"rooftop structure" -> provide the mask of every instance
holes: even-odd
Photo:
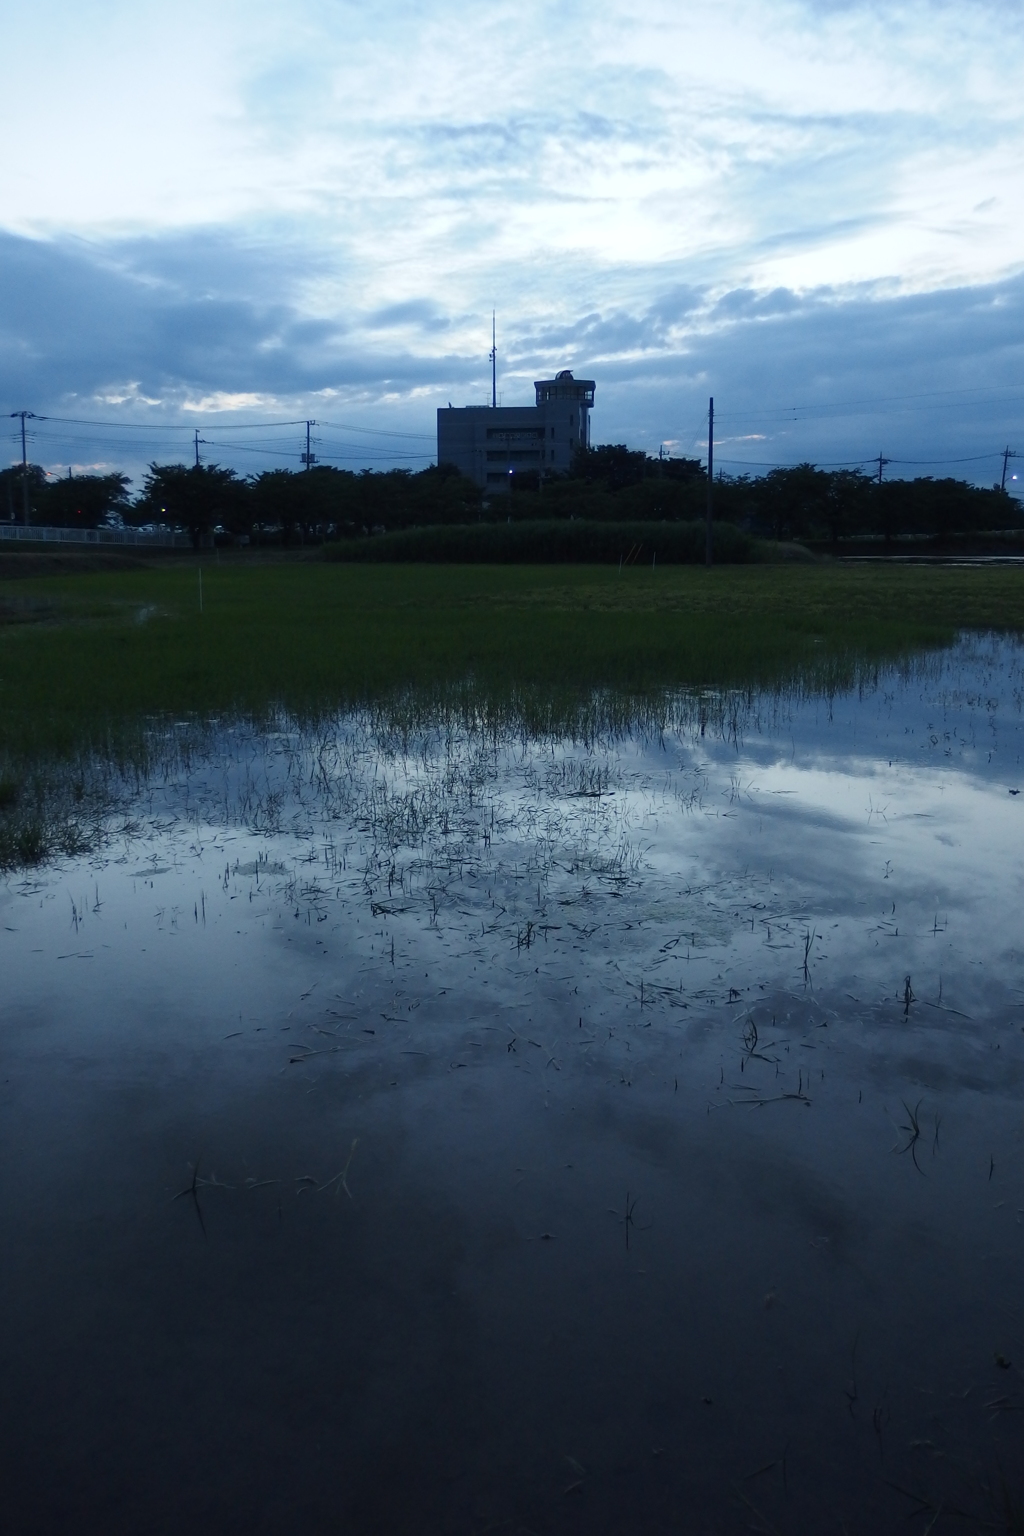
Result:
[[[535,381],[535,405],[518,407],[474,406],[437,410],[438,464],[451,463],[483,489],[492,492],[510,491],[514,475],[525,472],[544,474],[567,472],[577,449],[590,445],[589,413],[594,403],[595,381],[575,378],[570,370],[563,370],[550,379]]]

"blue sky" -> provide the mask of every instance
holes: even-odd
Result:
[[[298,463],[304,417],[316,418],[320,453],[348,466],[430,462],[436,406],[486,399],[491,308],[498,309],[500,389],[506,404],[530,400],[532,379],[564,365],[597,379],[594,440],[699,453],[709,393],[716,396],[718,462],[731,471],[793,461],[850,462],[884,452],[896,473],[956,473],[991,484],[1003,446],[1024,446],[1024,2],[879,4],[848,0],[651,0],[641,9],[611,0],[507,4],[233,0],[37,2],[4,15],[5,53],[20,65],[5,75],[0,173],[0,406],[35,411],[31,457],[53,469],[127,467],[183,456],[197,426],[206,458],[248,470]],[[3,458],[20,452],[11,430]]]

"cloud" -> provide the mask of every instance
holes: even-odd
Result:
[[[497,307],[504,398],[529,398],[531,378],[563,362],[599,377],[595,430],[652,443],[685,438],[711,390],[755,413],[776,400],[907,391],[939,378],[959,390],[1003,378],[1019,334],[1024,205],[1009,192],[1024,172],[1021,0],[908,0],[897,8],[872,0],[650,0],[640,13],[624,0],[495,0],[488,8],[412,0],[297,0],[285,10],[270,0],[180,0],[173,21],[158,0],[114,0],[90,11],[60,0],[12,13],[5,38],[18,63],[0,102],[6,154],[0,162],[0,386],[10,405],[84,416],[101,407],[167,421],[198,404],[256,402],[290,417],[342,406],[361,423],[429,431],[435,399],[485,397],[491,309]],[[937,454],[1012,424],[997,412],[979,425],[970,411],[915,417],[871,419],[873,441],[888,430]],[[805,442],[843,454],[861,442],[854,419],[815,438],[804,418]],[[799,446],[771,430],[779,454]]]
[[[905,472],[957,473],[991,483],[996,452],[1013,437],[1024,392],[1024,279],[913,294],[886,291],[877,285],[824,286],[812,291],[698,288],[648,273],[637,286],[647,302],[613,302],[614,281],[606,281],[604,304],[537,308],[533,314],[502,316],[499,337],[500,388],[507,404],[531,399],[533,379],[564,365],[598,380],[595,436],[656,450],[666,440],[694,452],[702,442],[707,396],[716,395],[722,465],[863,459],[880,451],[894,460],[989,459]],[[361,427],[423,432],[423,461],[432,449],[433,410],[445,402],[480,403],[488,390],[489,317],[445,310],[430,296],[382,308],[346,304],[342,318],[309,312],[304,281],[275,245],[234,244],[227,232],[202,231],[190,251],[186,237],[95,246],[0,237],[0,388],[8,410],[30,408],[43,416],[124,422],[94,435],[92,451],[106,462],[121,452],[133,473],[147,454],[131,447],[140,425],[198,424],[207,434],[238,420],[329,416]],[[70,463],[86,429],[51,422],[34,426],[41,457]],[[382,463],[389,445],[352,438],[343,445],[365,463]],[[255,468],[247,450],[221,460]],[[395,438],[396,461],[412,449]],[[281,445],[269,439],[267,464]]]
[[[369,324],[381,330],[403,328],[409,325],[424,332],[438,332],[448,329],[452,323],[449,318],[438,313],[436,305],[426,300],[413,300],[376,310],[368,318]]]
[[[755,438],[754,448],[735,446],[718,458],[731,469],[807,459],[824,462],[864,459],[881,451],[894,461],[893,473],[953,475],[991,484],[1004,442],[1014,443],[1024,399],[1024,278],[1004,283],[907,295],[879,292],[874,287],[756,296],[746,290],[724,295],[696,319],[678,348],[668,347],[644,366],[610,360],[604,404],[626,422],[627,434],[648,445],[669,437],[697,446],[704,441],[707,397],[715,394],[718,435],[731,439]]]
[[[713,317],[726,320],[767,318],[781,314],[791,314],[802,306],[797,295],[785,288],[776,288],[767,293],[760,293],[748,288],[739,288],[722,295],[714,306]]]

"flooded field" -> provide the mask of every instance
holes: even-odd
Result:
[[[861,1532],[1024,1529],[1024,878],[1024,648],[975,638],[836,694],[681,695],[642,709],[595,696],[570,734],[405,699],[301,729],[213,725],[188,749],[168,736],[163,767],[117,808],[93,852],[8,878],[0,891],[0,1134],[4,1162],[0,1478],[9,1530],[139,1532]]]

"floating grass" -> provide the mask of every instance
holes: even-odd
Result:
[[[962,627],[1015,629],[1024,626],[1021,580],[1015,571],[750,567],[612,569],[583,566],[354,566],[283,562],[214,565],[204,570],[204,612],[196,601],[196,568],[190,563],[25,579],[17,583],[20,606],[46,618],[0,628],[0,865],[22,864],[94,841],[102,811],[122,803],[171,754],[182,764],[229,720],[257,729],[315,731],[344,711],[365,711],[381,744],[410,742],[425,731],[471,732],[481,741],[559,736],[587,745],[604,736],[669,731],[684,713],[698,731],[737,733],[793,699],[868,686],[949,640]],[[599,799],[608,787],[589,764],[565,765],[564,793]]]

